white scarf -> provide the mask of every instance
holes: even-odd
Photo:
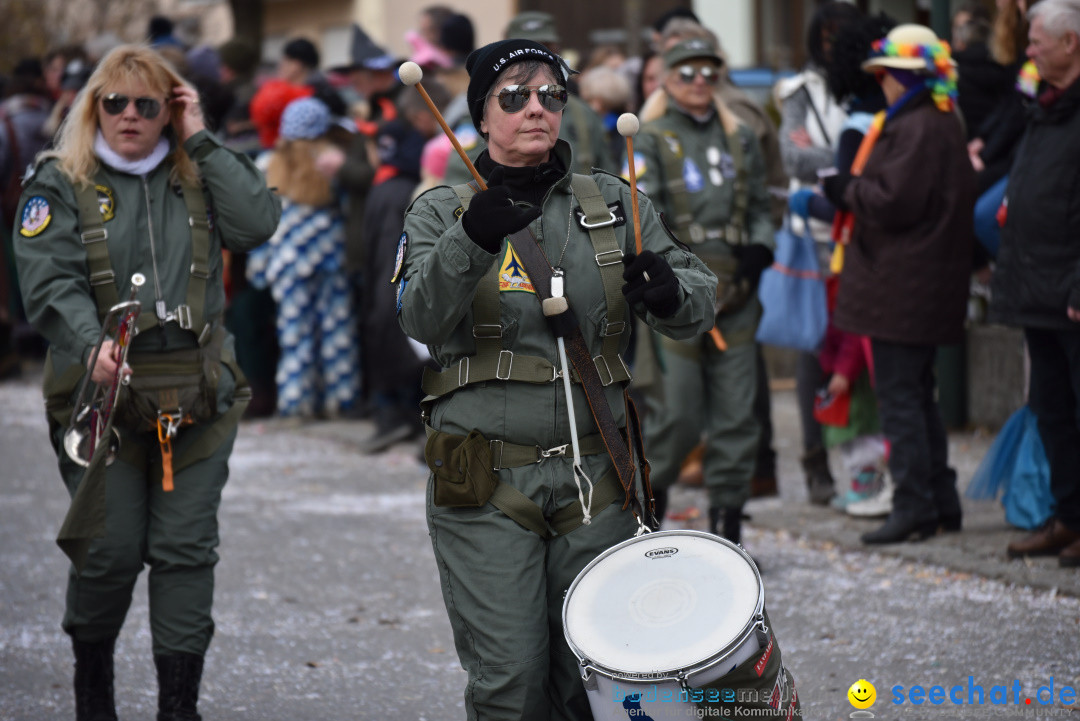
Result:
[[[164,137],[160,138],[153,150],[144,158],[133,161],[123,158],[110,147],[99,128],[97,132],[94,144],[94,150],[97,156],[105,163],[111,167],[122,172],[140,176],[145,175],[157,167],[170,152],[170,144]]]

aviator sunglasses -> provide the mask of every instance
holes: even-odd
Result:
[[[126,109],[130,101],[134,101],[137,113],[145,119],[152,120],[158,116],[162,107],[162,102],[153,98],[146,97],[130,98],[124,94],[111,93],[102,98],[102,108],[110,115],[119,115]]]
[[[507,113],[511,114],[519,112],[527,106],[533,89],[535,89],[539,101],[542,107],[550,112],[561,112],[567,103],[567,91],[562,85],[547,84],[537,86],[523,85],[509,85],[500,90],[497,96],[500,107]]]
[[[684,65],[679,67],[677,71],[679,79],[686,84],[692,84],[696,76],[700,76],[706,84],[713,85],[719,81],[719,74],[718,70],[710,66],[704,66],[699,68],[689,65]]]

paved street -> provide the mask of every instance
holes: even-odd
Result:
[[[221,510],[222,539],[215,612],[217,631],[207,662],[200,707],[207,721],[345,721],[393,719],[455,720],[464,718],[460,697],[464,682],[443,608],[423,514],[426,475],[411,444],[375,457],[358,454],[351,443],[371,430],[366,422],[294,424],[276,421],[243,424]],[[1059,570],[1053,561],[1005,561],[1003,544],[1014,536],[996,503],[968,504],[965,533],[874,553],[858,548],[857,535],[868,526],[807,505],[798,467],[794,403],[788,390],[773,395],[783,498],[753,501],[746,547],[762,563],[768,608],[787,664],[795,676],[806,719],[846,719],[853,710],[845,695],[850,684],[864,677],[878,688],[877,719],[1080,718],[1076,703],[1060,704],[1062,687],[1080,688],[1080,572]],[[0,385],[0,721],[41,721],[73,718],[70,645],[59,628],[66,563],[53,541],[67,502],[46,437],[36,377]],[[156,698],[144,582],[140,582],[117,652],[117,699],[122,720],[152,719]],[[965,483],[991,439],[966,432],[952,436],[953,457]],[[906,697],[913,686],[963,686],[964,706],[915,704]],[[990,706],[991,687],[1020,685],[1020,705]],[[967,705],[969,684],[985,689],[985,705]],[[1053,684],[1056,704],[1041,706],[1035,692]],[[700,496],[686,490],[678,502],[699,505]],[[906,703],[893,704],[899,685]]]

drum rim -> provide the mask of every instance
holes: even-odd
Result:
[[[764,618],[764,587],[759,569],[753,559],[740,545],[720,536],[706,532],[693,530],[672,529],[672,530],[648,532],[625,540],[601,552],[580,571],[565,593],[562,610],[562,620],[564,637],[571,650],[578,659],[583,671],[583,677],[587,678],[587,671],[591,670],[612,679],[633,682],[682,681],[708,670],[723,661],[742,646],[759,628],[767,635]],[[617,551],[648,539],[665,536],[700,537],[723,545],[734,551],[748,562],[758,582],[758,596],[753,614],[733,641],[723,648],[708,657],[679,668],[659,670],[648,673],[636,673],[616,670],[590,660],[570,636],[567,624],[567,608],[574,591],[583,577],[603,559]]]

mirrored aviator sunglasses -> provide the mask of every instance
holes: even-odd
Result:
[[[681,81],[686,84],[692,84],[696,76],[700,75],[707,85],[715,85],[719,80],[719,73],[717,69],[710,66],[704,66],[699,68],[689,65],[683,65],[678,68],[678,75]]]
[[[120,115],[127,107],[130,101],[134,101],[137,113],[145,119],[151,120],[157,117],[161,111],[162,105],[160,101],[153,98],[145,97],[131,98],[125,95],[112,93],[102,98],[102,108],[110,115]]]
[[[510,114],[521,112],[527,105],[534,88],[541,106],[549,112],[561,112],[566,105],[568,96],[566,88],[560,85],[547,84],[538,86],[520,85],[512,85],[504,87],[497,95],[500,108]]]

